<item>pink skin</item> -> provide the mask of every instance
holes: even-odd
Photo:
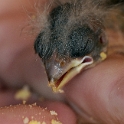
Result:
[[[47,80],[44,68],[41,64],[41,60],[39,58],[34,52],[33,46],[36,34],[32,35],[29,34],[30,30],[27,26],[30,20],[28,14],[32,13],[36,10],[33,8],[34,0],[27,1],[25,0],[15,1],[17,0],[1,0],[0,9],[0,71],[0,84],[1,88],[0,95],[0,106],[3,106],[20,103],[14,99],[14,95],[16,90],[25,84],[28,84],[33,89],[37,92],[41,94],[51,100],[55,100],[57,99],[61,100],[64,98],[58,94],[52,94],[51,89],[47,85]],[[77,76],[64,88],[65,92],[65,96],[67,97],[69,102],[75,104],[77,108],[80,108],[80,114],[84,122],[99,122],[103,124],[124,124],[124,105],[123,96],[124,98],[123,87],[123,83],[124,63],[124,59],[123,55],[113,54],[106,60],[94,68],[88,70],[83,72]],[[72,109],[63,103],[59,102],[49,102],[38,102],[41,107],[48,108],[45,112],[46,113],[42,112],[42,108],[38,109],[37,105],[33,107],[33,112],[34,116],[37,112],[41,112],[41,116],[46,116],[46,122],[50,123],[51,118],[57,118],[51,116],[47,110],[54,110],[58,113],[58,117],[60,121],[64,124],[76,124],[76,117]],[[13,107],[3,107],[0,111],[0,122],[3,124],[9,123],[10,124],[18,123],[22,123],[22,118],[13,116],[13,113],[18,114],[22,117],[24,115],[25,105],[15,107],[17,108],[15,110],[13,105]],[[26,111],[25,116],[31,118],[30,112],[30,108],[26,106]],[[114,34],[110,39],[112,43],[116,42],[116,38],[117,37],[113,38]],[[9,86],[9,90],[2,90],[3,85]],[[40,4],[44,5],[46,0],[42,0]],[[33,98],[33,103],[36,99],[37,102],[37,98]],[[38,119],[40,117],[35,117]],[[1,114],[4,113],[4,115]]]

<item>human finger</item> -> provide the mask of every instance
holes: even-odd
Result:
[[[123,80],[124,68],[124,57],[121,55],[115,55],[117,54],[110,56],[107,60],[93,68],[92,68],[87,71],[83,72],[73,79],[65,88],[65,93],[68,100],[69,98],[70,104],[75,108],[76,106],[76,111],[80,112],[79,113],[86,122],[104,123],[111,124],[115,124],[124,122],[123,117],[124,115],[123,110],[124,106],[124,102],[123,97],[124,97],[123,90],[123,84],[124,78]]]

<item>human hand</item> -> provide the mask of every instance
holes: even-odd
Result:
[[[27,1],[23,1],[17,2],[13,0],[13,5],[7,1],[3,2],[3,6],[1,3],[1,15],[0,13],[1,20],[1,24],[0,22],[1,27],[0,32],[1,30],[1,44],[0,48],[1,52],[0,57],[1,58],[0,63],[1,67],[0,71],[1,83],[1,87],[4,85],[8,86],[10,90],[4,91],[1,90],[1,106],[9,105],[19,103],[12,97],[14,96],[13,89],[15,90],[22,86],[26,84],[33,88],[37,92],[45,97],[49,99],[63,99],[62,95],[53,94],[51,90],[47,86],[47,80],[45,72],[44,74],[44,69],[41,65],[41,61],[38,56],[34,54],[33,43],[34,45],[35,35],[31,35],[26,32],[31,28],[26,28],[25,34],[22,29],[27,26],[28,22],[29,22],[27,14],[23,9],[22,5],[26,7],[27,10],[33,13],[34,11],[30,5],[34,5],[33,1],[29,2]],[[96,121],[99,123],[111,124],[115,123],[123,123],[123,55],[115,54],[108,57],[109,58],[95,67],[83,72],[74,78],[64,89],[65,93],[65,97],[68,98],[68,102],[75,104],[79,108],[81,112],[81,116],[84,122]],[[65,124],[71,123],[75,123],[76,118],[72,110],[65,105],[59,102],[51,102],[47,102],[38,104],[41,106],[46,107],[51,110],[56,110],[59,115],[59,120]],[[21,123],[26,118],[19,118],[11,115],[14,113],[20,114],[20,116],[29,117],[30,110],[28,106],[25,107],[27,112],[24,116],[25,105],[20,105],[22,106],[18,106],[14,109],[15,106],[9,108],[5,108],[1,109],[1,123],[6,123],[9,121],[9,123]],[[48,121],[51,120],[51,115],[48,114],[50,112],[42,113],[42,108],[39,110],[37,106],[33,108],[33,115],[40,112],[43,114],[40,117],[44,115],[46,116]],[[10,115],[12,119],[5,121]],[[32,98],[32,101],[37,100],[37,98]],[[12,5],[9,9],[8,5]],[[15,112],[11,112],[12,109]],[[5,113],[3,117],[2,113]],[[39,117],[35,117],[36,119]],[[66,113],[68,116],[67,118]]]

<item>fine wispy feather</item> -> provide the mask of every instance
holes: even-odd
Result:
[[[37,13],[36,16],[35,20],[33,20],[34,22],[33,26],[36,27],[37,31],[39,29],[40,31],[48,28],[50,24],[49,21],[50,21],[49,14],[51,13],[52,9],[58,7],[56,6],[61,6],[68,3],[69,5],[70,3],[72,7],[69,8],[69,11],[67,11],[67,6],[64,7],[62,11],[63,11],[63,13],[59,19],[64,18],[64,13],[66,13],[66,17],[68,14],[68,24],[73,24],[73,21],[79,21],[90,24],[91,22],[99,20],[98,21],[99,23],[106,14],[104,13],[108,12],[104,10],[108,8],[108,7],[105,6],[106,2],[103,0],[95,0],[97,1],[89,0],[49,0],[47,4],[43,6],[39,3],[41,2],[36,3],[36,5],[34,6]],[[42,11],[43,10],[45,11]],[[94,26],[95,28],[95,25]]]
[[[114,9],[120,5],[118,4],[114,5],[110,4],[111,2],[112,1],[102,0],[94,0],[96,1],[90,0],[50,0],[48,3],[48,5],[36,7],[37,13],[36,19],[35,20],[35,24],[32,26],[36,26],[37,31],[40,32],[41,32],[42,38],[42,42],[38,42],[42,44],[43,45],[34,45],[38,48],[36,52],[39,53],[40,57],[43,58],[47,57],[47,55],[50,56],[49,54],[52,54],[52,51],[50,51],[50,46],[53,47],[52,44],[48,44],[51,42],[52,42],[49,38],[51,34],[51,30],[50,28],[53,22],[56,21],[55,26],[56,24],[55,30],[54,28],[55,33],[62,32],[62,38],[60,35],[59,39],[60,39],[60,37],[63,42],[63,46],[65,46],[67,42],[66,37],[67,39],[67,34],[69,34],[71,30],[74,30],[74,26],[75,27],[78,25],[87,25],[95,32],[99,32],[100,30],[104,31],[108,22],[113,21],[109,18],[106,18],[113,10]],[[40,12],[41,7],[43,9],[44,7],[44,11]],[[58,10],[56,9],[55,10],[52,8],[56,8],[58,6]],[[60,9],[61,12],[56,12]],[[53,10],[55,12],[50,12]],[[54,15],[57,14],[59,15]],[[42,53],[41,51],[42,49]]]
[[[49,15],[51,10],[56,7],[59,6],[63,5],[65,3],[70,3],[75,6],[72,10],[72,15],[69,15],[69,18],[70,20],[74,18],[76,13],[78,14],[81,19],[81,16],[83,20],[85,20],[89,21],[90,19],[91,18],[87,18],[90,13],[91,16],[91,14],[95,15],[96,19],[99,19],[103,21],[107,21],[104,17],[108,16],[109,14],[114,12],[115,13],[114,9],[118,9],[121,8],[119,7],[124,5],[124,0],[92,0],[48,0],[45,5],[42,5],[40,1],[38,0],[33,7],[34,8],[35,8],[36,13],[34,14],[33,15],[35,15],[35,19],[32,19],[32,14],[30,16],[29,12],[27,12],[27,16],[28,14],[30,18],[30,22],[34,22],[30,25],[34,28],[36,28],[35,32],[40,30],[40,31],[44,28],[48,27],[49,23],[48,18]],[[109,19],[111,20],[110,17]]]

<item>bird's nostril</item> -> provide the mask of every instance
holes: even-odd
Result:
[[[60,63],[60,67],[63,67],[66,63],[66,61],[61,61]]]

